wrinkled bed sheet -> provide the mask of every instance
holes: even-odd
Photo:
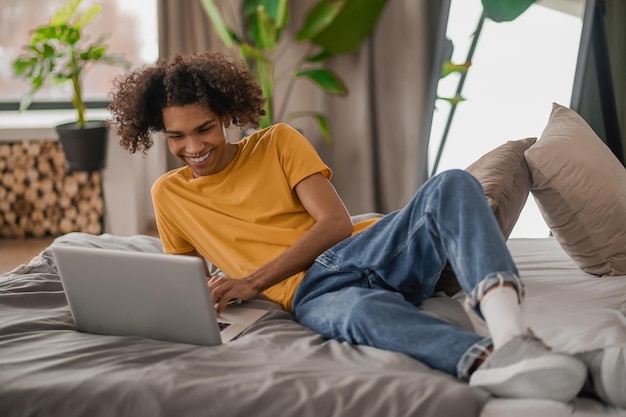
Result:
[[[523,307],[523,315],[530,328],[550,346],[556,350],[571,353],[580,352],[608,346],[626,346],[626,276],[604,277],[593,276],[580,270],[563,250],[554,237],[549,238],[509,239],[508,245],[526,286],[526,297]],[[607,406],[592,398],[578,397],[568,404],[545,400],[533,400],[491,399],[482,410],[481,417],[626,417],[626,410]],[[474,321],[475,328],[479,333],[486,334],[484,322]]]
[[[170,416],[299,416],[478,416],[488,398],[485,392],[472,388],[403,355],[326,340],[294,322],[290,315],[271,302],[260,300],[249,302],[255,307],[267,309],[269,313],[236,340],[218,347],[201,347],[140,338],[92,335],[76,332],[51,253],[47,248],[29,263],[0,276],[0,417],[35,416],[117,416],[149,417]],[[118,249],[161,252],[160,240],[147,236],[122,237],[106,235],[69,234],[58,239],[70,244]]]

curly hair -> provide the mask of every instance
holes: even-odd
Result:
[[[220,117],[229,116],[234,125],[241,127],[250,125],[258,127],[260,117],[266,114],[264,109],[265,99],[261,89],[243,61],[215,51],[206,51],[189,55],[177,55],[170,59],[158,59],[154,65],[142,67],[117,77],[110,95],[113,99],[108,108],[112,115],[111,124],[120,138],[120,145],[132,153],[139,151],[146,153],[152,145],[151,133],[165,130],[161,110],[166,107],[187,105],[196,103],[205,106]]]

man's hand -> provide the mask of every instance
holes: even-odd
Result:
[[[260,292],[251,282],[245,279],[234,279],[221,276],[211,276],[207,281],[209,286],[214,304],[216,304],[216,312],[219,316],[230,301],[239,299],[242,300],[249,300],[255,298]]]

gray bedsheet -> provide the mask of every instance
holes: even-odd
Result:
[[[488,398],[486,394],[400,354],[327,340],[294,322],[290,315],[271,302],[258,300],[250,302],[271,312],[235,340],[219,347],[202,347],[131,337],[115,337],[76,332],[50,251],[46,249],[29,263],[0,276],[0,417],[25,416],[134,416],[299,416],[478,416]],[[146,236],[121,237],[72,234],[58,238],[72,244],[142,251],[161,251],[159,239]]]

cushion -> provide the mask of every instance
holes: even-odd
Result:
[[[526,152],[526,158],[532,178],[531,191],[548,226],[563,249],[583,271],[597,275],[626,275],[626,169],[605,144],[594,132],[584,119],[571,109],[555,103],[546,127],[537,143]]]
[[[525,161],[524,152],[536,142],[537,138],[527,138],[525,139],[508,141],[487,153],[469,166],[465,170],[475,176],[483,187],[486,197],[499,225],[505,239],[508,238],[516,223],[528,197],[531,183],[528,168]],[[451,266],[447,264],[438,282],[436,290],[444,292],[449,295],[459,292],[460,288]]]
[[[536,142],[537,138],[528,138],[524,139],[508,141],[484,155],[465,170],[477,178],[483,187],[489,204],[497,220],[505,239],[509,237],[528,198],[531,182],[527,165],[523,153]]]

